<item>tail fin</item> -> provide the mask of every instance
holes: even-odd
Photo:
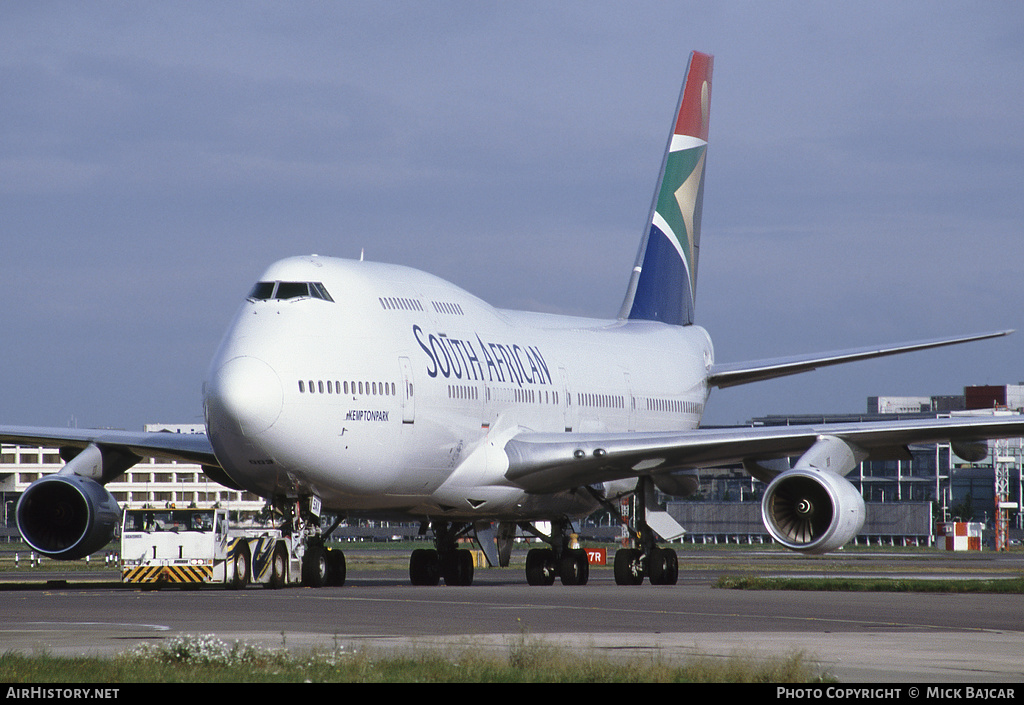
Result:
[[[673,130],[666,150],[650,215],[619,318],[651,320],[677,325],[693,324],[706,149],[707,145],[713,57],[699,52],[692,52],[679,101]]]

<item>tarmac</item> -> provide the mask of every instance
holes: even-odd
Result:
[[[473,587],[416,587],[409,585],[402,552],[376,554],[376,565],[362,565],[355,555],[346,586],[335,588],[150,590],[119,585],[115,571],[53,573],[25,571],[0,573],[0,642],[5,650],[71,655],[90,654],[108,655],[181,635],[213,634],[227,643],[238,641],[271,648],[337,650],[508,649],[526,640],[585,653],[675,661],[694,657],[776,659],[798,654],[841,683],[1015,683],[1024,681],[1024,615],[1021,595],[756,591],[715,588],[718,575],[735,574],[762,564],[761,574],[1008,577],[1024,575],[1024,553],[961,557],[935,553],[884,555],[854,554],[819,560],[785,554],[735,551],[682,552],[678,586],[616,586],[609,568],[594,568],[587,586],[528,587],[520,568],[478,569]]]

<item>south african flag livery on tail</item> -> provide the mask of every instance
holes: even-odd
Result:
[[[642,241],[620,317],[655,321],[675,325],[693,324],[706,151],[707,145],[713,57],[699,52],[692,52],[677,110],[673,130],[667,146],[647,228]]]

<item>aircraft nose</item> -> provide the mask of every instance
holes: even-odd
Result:
[[[278,419],[283,407],[283,389],[278,375],[266,362],[250,356],[240,356],[229,360],[215,370],[207,386],[206,401],[207,414],[212,424],[252,438],[268,430]]]

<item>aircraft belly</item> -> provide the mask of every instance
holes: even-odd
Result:
[[[582,489],[548,494],[531,494],[517,488],[507,487],[485,487],[466,491],[462,494],[436,493],[430,498],[432,504],[443,510],[440,516],[469,520],[481,518],[496,520],[549,520],[553,517],[566,516],[578,517],[588,515],[598,509],[600,505],[589,493]]]
[[[599,504],[585,491],[580,490],[540,495],[531,495],[515,488],[488,488],[479,492],[470,492],[463,496],[454,496],[443,493],[420,495],[387,494],[372,496],[330,495],[323,497],[325,507],[337,511],[379,513],[397,517],[424,518],[457,521],[489,520],[494,521],[522,521],[545,520],[560,516],[581,517],[591,514],[599,508]]]

